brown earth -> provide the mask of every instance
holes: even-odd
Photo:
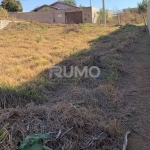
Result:
[[[133,110],[132,114],[129,114],[128,118],[130,118],[126,126],[129,129],[136,131],[138,133],[132,133],[129,139],[129,143],[128,150],[149,150],[150,148],[150,136],[150,101],[149,103],[150,97],[150,36],[146,34],[141,33],[133,46],[129,51],[124,57],[125,58],[123,62],[124,63],[124,67],[127,73],[127,77],[119,79],[121,83],[120,87],[122,92],[124,96],[124,100],[125,104],[123,108],[128,109],[132,108]]]

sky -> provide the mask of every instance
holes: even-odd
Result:
[[[132,8],[137,6],[137,2],[141,2],[143,0],[105,0],[106,5],[106,9],[117,11],[122,9],[124,8],[128,8],[128,7]],[[28,12],[29,11],[33,10],[35,7],[40,6],[44,4],[51,4],[57,1],[58,0],[20,0],[22,3],[24,11]],[[76,0],[77,4],[78,7],[81,3],[81,5],[86,7],[90,6],[90,0],[80,0]],[[92,5],[93,7],[102,8],[102,0],[91,0],[92,1]],[[1,3],[1,0],[0,1]]]

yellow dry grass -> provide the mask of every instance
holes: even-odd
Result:
[[[102,35],[107,35],[113,31],[117,30],[119,27],[107,27],[95,25],[82,25],[78,26],[80,32],[74,32],[72,31],[68,33],[63,33],[65,27],[57,26],[52,27],[48,25],[44,24],[38,24],[38,25],[31,23],[13,23],[3,30],[0,31],[0,86],[6,85],[14,87],[15,86],[19,86],[25,83],[33,78],[46,69],[48,69],[67,58],[68,57],[85,49],[90,49],[90,41],[97,38]]]
[[[0,6],[0,19],[4,19],[8,18],[8,12]]]
[[[36,133],[49,133],[53,132],[55,137],[57,136],[61,128],[64,134],[62,138],[56,143],[56,138],[52,138],[47,145],[53,149],[59,149],[63,147],[66,149],[93,149],[96,147],[102,150],[105,146],[109,150],[117,147],[121,149],[122,142],[122,128],[126,123],[127,117],[132,109],[128,113],[124,105],[124,100],[117,81],[123,76],[126,78],[126,67],[124,70],[124,61],[127,61],[126,56],[128,52],[133,50],[132,47],[137,38],[142,34],[141,27],[133,25],[119,26],[105,26],[87,24],[85,25],[73,25],[65,27],[59,26],[51,26],[46,24],[34,23],[13,23],[3,30],[0,31],[0,97],[1,101],[0,105],[2,109],[0,113],[1,118],[0,120],[1,124],[0,129],[6,129],[5,138],[0,139],[1,141],[0,149],[16,149],[16,145],[19,145],[26,135]],[[53,82],[49,81],[46,70],[59,63],[67,65],[73,64],[79,66],[98,66],[102,71],[102,76],[98,79],[87,78],[66,79],[54,79]],[[38,106],[34,104],[46,103],[42,106]],[[7,123],[10,123],[8,132],[6,127]],[[99,135],[102,135],[102,141]],[[27,131],[27,126],[30,129]]]

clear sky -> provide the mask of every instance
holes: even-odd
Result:
[[[105,0],[106,2],[106,9],[113,10],[122,10],[120,9],[131,7],[129,8],[135,7],[137,6],[137,2],[141,2],[143,0]],[[44,4],[50,4],[55,2],[58,0],[21,0],[23,7],[24,11],[30,11],[34,9],[35,7],[40,6]],[[78,7],[81,3],[82,6],[89,6],[90,4],[90,0],[76,0],[77,4]],[[94,7],[101,8],[102,6],[102,0],[91,0],[92,2],[92,6]],[[1,3],[1,0],[0,1]]]

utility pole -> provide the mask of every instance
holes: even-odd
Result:
[[[105,0],[102,0],[103,6],[103,22],[105,26],[106,24],[106,15],[105,4]]]
[[[92,7],[91,0],[90,1],[90,7]]]

